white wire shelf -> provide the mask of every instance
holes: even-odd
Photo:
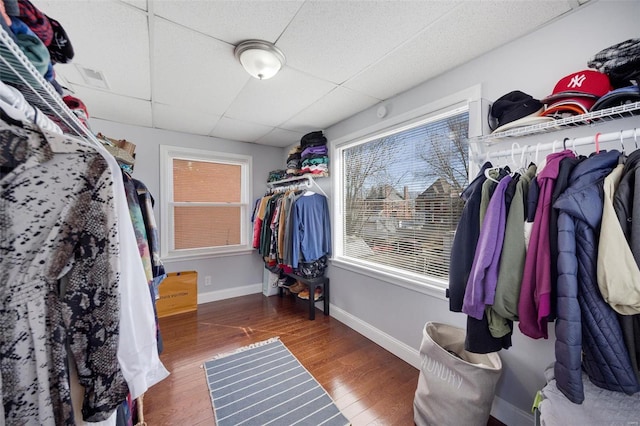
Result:
[[[58,125],[65,133],[81,137],[86,139],[95,140],[95,137],[69,109],[50,83],[45,80],[37,71],[29,60],[6,32],[0,26],[0,79],[5,83],[14,87],[20,91],[27,102],[36,107]]]
[[[512,129],[504,131],[481,136],[474,138],[470,138],[470,143],[481,143],[487,145],[505,138],[512,137],[522,137],[540,133],[556,131],[565,128],[586,125],[609,121],[621,118],[640,114],[640,102],[635,102],[575,116],[568,117],[560,119]]]
[[[267,182],[267,187],[272,189],[288,185],[305,185],[308,189],[315,185],[322,193],[326,197],[327,195],[323,189],[318,185],[315,179],[319,177],[327,177],[312,174],[310,173],[305,174],[275,181]]]
[[[305,174],[303,175],[295,176],[288,178],[267,182],[267,185],[271,188],[276,187],[280,185],[290,185],[296,183],[296,182],[305,183],[310,187],[313,176],[310,174]],[[301,181],[307,181],[305,182],[299,182]]]

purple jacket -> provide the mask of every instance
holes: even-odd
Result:
[[[575,156],[571,150],[565,150],[547,156],[546,167],[536,176],[540,188],[533,226],[526,256],[518,307],[519,321],[519,328],[522,333],[534,339],[543,338],[548,338],[547,324],[551,309],[551,269],[549,225],[552,198],[555,181],[558,176],[561,159]]]
[[[471,317],[482,320],[486,305],[493,305],[498,274],[499,261],[502,250],[507,212],[504,197],[505,191],[512,178],[508,175],[500,180],[489,202],[480,233],[476,249],[474,260],[466,287],[462,311]]]

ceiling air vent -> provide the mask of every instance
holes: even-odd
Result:
[[[110,88],[105,76],[102,71],[92,69],[84,67],[78,64],[75,64],[82,77],[84,81],[88,86],[105,90],[109,90]]]

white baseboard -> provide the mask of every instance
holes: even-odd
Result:
[[[347,312],[331,304],[330,307],[330,316],[336,319],[374,342],[416,368],[419,369],[421,365],[419,351],[411,347],[367,323]]]
[[[257,284],[248,285],[229,289],[218,290],[204,293],[198,293],[198,304],[202,304],[231,298],[243,296],[251,294],[262,293],[262,282]]]
[[[420,369],[421,362],[419,350],[409,346],[388,334],[383,332],[370,324],[339,308],[331,304],[330,309],[331,316],[374,342],[403,360],[417,369]],[[533,415],[526,412],[496,396],[493,403],[491,413],[493,417],[510,426],[530,426],[534,424]]]

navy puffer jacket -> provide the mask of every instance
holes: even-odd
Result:
[[[581,366],[594,384],[605,389],[633,394],[640,389],[633,370],[616,314],[601,296],[596,279],[598,238],[602,214],[603,200],[603,180],[617,164],[620,153],[615,150],[594,155],[577,165],[571,174],[568,187],[553,205],[559,210],[558,225],[558,263],[556,341],[555,350],[556,354],[555,375],[558,387],[568,399],[575,403],[581,403],[584,399]]]

